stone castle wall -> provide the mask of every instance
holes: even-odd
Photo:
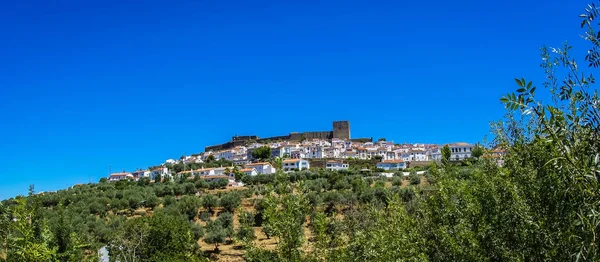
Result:
[[[344,140],[350,139],[350,126],[348,121],[334,121],[333,124],[332,138],[336,138]]]
[[[348,121],[337,121],[333,123],[333,131],[320,131],[314,132],[292,133],[288,135],[263,138],[254,135],[248,136],[234,136],[231,141],[223,144],[210,146],[205,147],[205,152],[224,150],[243,145],[250,141],[262,142],[269,141],[274,142],[279,140],[284,141],[300,141],[303,139],[310,140],[315,139],[330,140],[333,138],[346,139],[350,139],[350,127]]]

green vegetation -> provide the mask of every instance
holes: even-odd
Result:
[[[354,169],[345,171],[309,170],[243,178],[247,187],[236,190],[226,188],[226,182],[184,178],[153,183],[124,181],[82,185],[52,193],[35,194],[33,186],[28,197],[21,196],[0,202],[0,261],[97,261],[97,249],[106,246],[113,261],[202,261],[222,258],[225,247],[237,245],[246,261],[573,261],[599,261],[600,201],[600,100],[597,92],[589,88],[594,79],[580,71],[570,54],[571,46],[565,45],[559,49],[542,48],[542,53],[546,75],[545,89],[551,98],[549,103],[542,102],[534,84],[523,79],[517,79],[518,90],[501,98],[508,111],[505,119],[493,124],[495,139],[492,145],[508,149],[501,166],[492,158],[487,158],[477,149],[476,156],[462,165],[450,165],[450,150],[446,145],[442,150],[442,165],[431,164],[423,177],[417,174],[418,168],[410,169],[406,186],[399,172],[391,179],[367,176]],[[586,38],[593,45],[585,60],[592,68],[600,67],[600,45],[593,21],[600,13],[594,6],[583,17],[583,26],[587,28]],[[270,242],[271,248],[261,244]]]
[[[253,158],[260,161],[265,161],[270,159],[271,157],[271,148],[267,146],[263,146],[255,149],[251,153]]]
[[[451,157],[451,150],[448,145],[444,145],[441,151],[442,155],[442,162],[444,165],[448,165]]]

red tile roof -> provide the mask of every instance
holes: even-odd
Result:
[[[380,162],[383,163],[400,163],[404,162],[403,160],[399,159],[395,160],[387,160]]]
[[[110,177],[124,176],[131,175],[131,173],[123,172],[119,173],[116,173],[110,174]]]
[[[256,162],[258,163],[254,163],[246,164],[246,166],[253,166],[266,165],[270,165],[270,163],[266,162]]]

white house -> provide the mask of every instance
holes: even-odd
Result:
[[[407,161],[411,161],[411,154],[408,152],[403,152],[398,159],[400,160]]]
[[[213,172],[212,176],[213,175],[229,175],[233,171],[234,167],[219,167],[215,168],[212,168]],[[229,173],[227,172],[225,171],[229,171]]]
[[[359,155],[355,152],[351,150],[345,150],[347,151],[343,151],[340,155],[341,158],[357,158],[358,156]]]
[[[298,159],[304,158],[306,157],[306,153],[302,150],[304,149],[297,149],[293,151],[291,151],[290,156],[291,158]]]
[[[327,161],[326,165],[326,169],[329,170],[333,171],[344,170],[348,170],[349,166],[349,164],[340,162],[338,161]]]
[[[442,157],[441,150],[439,147],[431,147],[428,153],[429,155],[429,159],[433,161],[441,161]]]
[[[155,181],[157,176],[160,180],[161,177],[169,174],[168,168],[166,167],[158,167],[151,170],[150,179]]]
[[[135,180],[139,180],[141,178],[145,178],[143,177],[150,178],[151,172],[146,170],[137,170],[134,172],[132,172],[133,177]]]
[[[451,155],[450,160],[458,161],[466,159],[471,157],[471,152],[473,145],[463,142],[458,142],[460,143],[448,144],[448,145],[451,151]]]
[[[397,159],[397,152],[393,151],[387,151],[385,157],[382,159],[387,160],[393,160]]]
[[[250,160],[243,158],[239,158],[241,159],[235,159],[232,161],[234,165],[245,165],[251,162],[250,161]]]
[[[117,181],[122,180],[129,179],[133,180],[134,178],[132,174],[127,172],[122,172],[120,173],[113,173],[109,175],[108,181]]]
[[[402,160],[385,160],[382,162],[380,162],[376,164],[376,167],[379,168],[386,170],[398,170],[405,169],[406,167],[406,165],[404,161]]]
[[[223,150],[215,153],[214,156],[216,160],[222,159],[229,160],[233,159],[234,154],[233,154],[232,150]]]
[[[238,170],[248,176],[256,176],[258,173],[256,169],[254,168],[246,168]]]
[[[257,163],[246,164],[245,167],[246,168],[254,168],[260,174],[272,174],[276,172],[276,170],[270,163],[266,162],[259,162]]]
[[[357,150],[357,155],[359,159],[367,159],[367,149],[363,147],[358,147]]]
[[[321,146],[314,146],[308,148],[308,152],[306,156],[306,158],[325,158],[326,156],[324,148]]]
[[[310,168],[309,163],[307,160],[301,159],[287,159],[283,161],[283,171],[285,172],[289,172],[295,170],[301,170],[308,169]]]
[[[427,161],[427,155],[425,150],[421,149],[414,149],[410,152],[411,156],[411,161]]]
[[[285,152],[284,151],[282,147],[275,147],[271,148],[271,156],[272,158],[283,157]]]
[[[323,150],[325,151],[324,158],[340,158],[340,148],[332,147],[327,147]]]

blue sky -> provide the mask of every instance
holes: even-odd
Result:
[[[330,130],[332,120],[350,120],[353,137],[382,137],[399,142],[425,142],[480,141],[489,131],[489,121],[501,119],[504,110],[498,99],[504,94],[515,89],[513,77],[523,77],[539,81],[543,78],[538,48],[544,44],[557,46],[565,40],[580,43],[579,16],[587,2],[578,0],[568,1],[341,1],[15,1],[0,3],[0,179],[0,199],[26,193],[28,184],[35,184],[38,191],[57,190],[74,184],[98,180],[112,170],[131,170],[158,164],[166,159],[202,151],[204,146],[228,141],[232,135],[255,134],[261,136],[282,135],[294,131]]]

